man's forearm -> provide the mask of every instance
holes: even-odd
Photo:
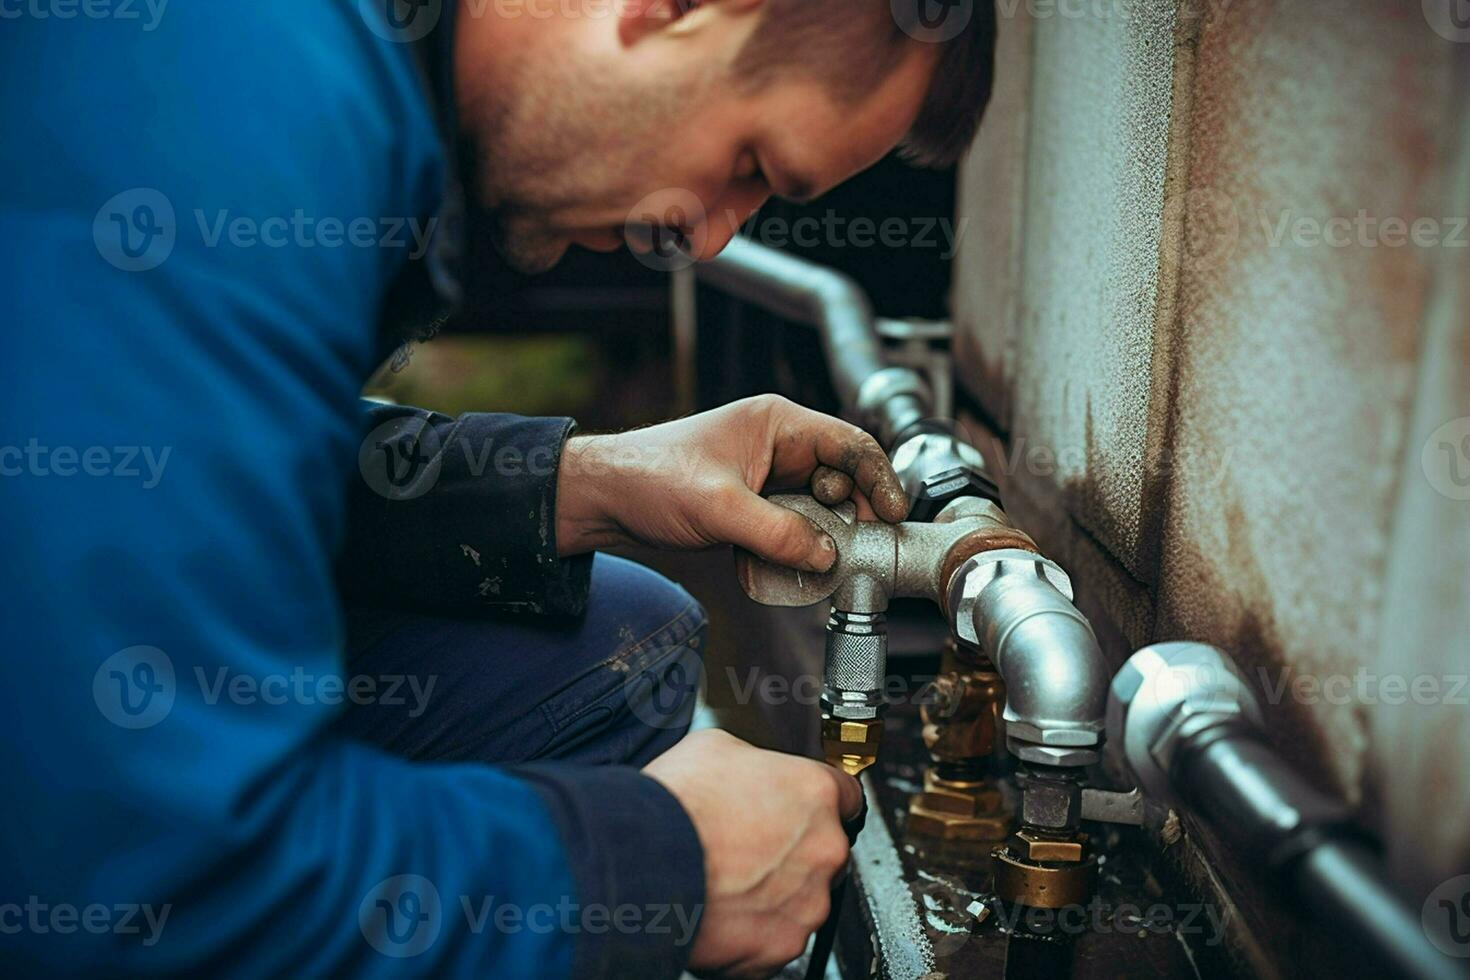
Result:
[[[339,585],[349,601],[370,601],[428,612],[460,613],[504,609],[550,614],[577,614],[584,607],[591,559],[563,560],[557,537],[558,475],[563,445],[575,424],[569,419],[470,414],[455,418],[402,406],[374,406],[368,409],[358,476],[350,486],[347,532],[338,566]]]

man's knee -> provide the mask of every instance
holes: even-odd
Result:
[[[707,618],[703,607],[678,585],[650,569],[629,563],[615,574],[624,624],[620,624],[610,666],[622,675],[627,710],[645,730],[636,747],[638,756],[653,757],[679,740],[688,729],[704,679],[703,655]]]
[[[625,560],[599,555],[594,566],[586,629],[607,638],[607,654],[600,666],[616,678],[616,693],[582,720],[583,737],[593,734],[585,728],[596,726],[597,761],[641,765],[677,742],[688,729],[704,679],[702,658],[707,620],[704,609],[684,589],[650,569]]]

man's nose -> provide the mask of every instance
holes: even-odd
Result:
[[[726,196],[718,207],[709,211],[702,227],[694,230],[691,239],[695,258],[699,261],[707,261],[719,255],[736,235],[747,220],[759,210],[770,197],[769,191],[751,191]]]

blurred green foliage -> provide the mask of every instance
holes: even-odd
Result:
[[[455,415],[471,412],[508,412],[527,416],[568,415],[577,419],[584,431],[618,430],[661,421],[673,412],[666,336],[661,332],[591,330],[583,332],[505,333],[446,335],[414,346],[409,363],[396,372],[386,363],[363,390],[366,395]]]
[[[600,377],[597,368],[597,344],[587,336],[554,334],[533,336],[476,335],[440,337],[414,347],[409,364],[396,372],[386,364],[366,387],[365,394],[456,415],[471,411],[506,411],[524,415],[582,415],[595,406]]]

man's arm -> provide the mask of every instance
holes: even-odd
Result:
[[[414,408],[369,404],[358,470],[349,480],[348,524],[338,578],[347,599],[450,614],[494,610],[576,615],[584,609],[591,565],[590,556],[560,558],[556,542],[557,476],[565,443],[574,427],[571,419],[472,413],[454,418]]]
[[[792,567],[825,571],[836,558],[829,539],[801,516],[762,500],[762,491],[807,487],[829,506],[852,497],[863,519],[902,520],[910,504],[878,443],[859,428],[773,396],[761,396],[688,418],[627,433],[570,438],[570,419],[533,419],[491,414],[468,414],[455,419],[415,409],[374,405],[353,478],[346,549],[339,573],[349,597],[454,614],[496,608],[576,615],[585,604],[591,550],[633,543],[685,550],[733,544]]]
[[[230,233],[236,219],[264,232],[275,218],[348,221],[431,214],[437,171],[413,73],[359,20],[358,5],[265,1],[226,8],[178,5],[147,35],[128,22],[23,19],[7,23],[0,56],[0,89],[14,96],[0,117],[0,237],[13,245],[0,269],[8,310],[6,355],[0,362],[0,512],[8,554],[0,567],[0,634],[8,666],[3,733],[9,803],[0,809],[0,894],[36,897],[41,927],[3,936],[0,957],[26,974],[563,976],[614,959],[643,976],[675,976],[688,951],[677,934],[581,927],[583,910],[664,904],[694,915],[704,899],[700,840],[684,809],[659,783],[628,768],[503,771],[481,765],[415,765],[335,736],[330,724],[346,697],[452,696],[425,677],[344,677],[332,548],[344,530],[342,490],[356,469],[358,388],[370,365],[379,286],[398,257],[378,246],[272,244]],[[642,873],[653,831],[663,868],[656,888]]]

